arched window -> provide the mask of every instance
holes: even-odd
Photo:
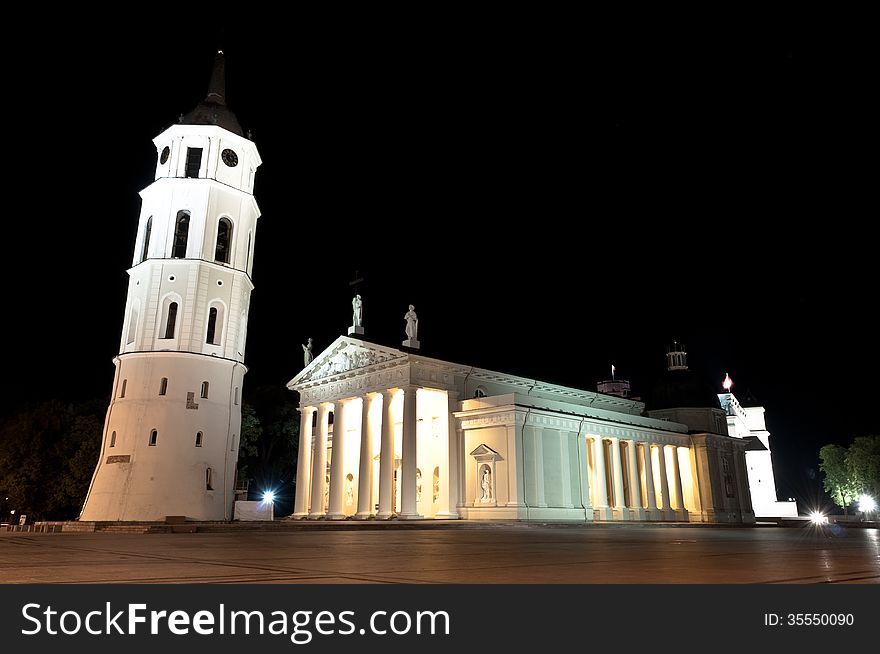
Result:
[[[251,250],[252,232],[248,231],[248,235],[247,250],[246,255],[246,259],[245,272],[247,273],[249,269],[249,265],[251,256]]]
[[[202,447],[203,437],[203,432],[199,431],[196,435],[195,443],[195,447]]]
[[[160,386],[159,393],[160,396],[166,395],[167,391],[168,381],[168,379],[163,377],[160,382]]]
[[[207,381],[203,381],[201,385],[201,398],[208,399],[209,382]]]
[[[473,398],[474,397],[475,399],[482,398],[483,398],[487,396],[486,391],[481,387],[479,387],[475,389]]]
[[[113,431],[111,435],[111,439],[109,447],[114,448],[116,443],[117,433],[116,431]]]
[[[231,222],[228,218],[224,217],[219,219],[218,226],[217,237],[215,251],[215,261],[223,263],[229,263],[233,227]]]
[[[141,261],[144,261],[148,256],[150,239],[151,235],[152,220],[152,216],[150,216],[147,221],[145,227],[144,234],[141,257]]]
[[[190,214],[186,211],[179,211],[176,218],[174,238],[172,249],[172,258],[184,258],[186,255]]]
[[[168,309],[165,331],[163,338],[167,339],[171,339],[175,337],[176,320],[178,307],[177,302],[170,302]]]
[[[239,404],[239,387],[235,387],[234,390],[234,404],[237,405]]]
[[[126,344],[130,344],[134,342],[136,336],[138,320],[139,320],[139,313],[137,308],[132,308],[129,320],[128,332],[126,340]]]
[[[210,344],[216,344],[215,339],[216,335],[217,319],[218,312],[216,307],[210,307],[209,314],[207,332],[206,341]]]
[[[157,444],[157,430],[153,429],[150,433],[149,442],[149,446],[156,446]]]
[[[206,490],[213,490],[212,477],[212,468],[208,467],[206,470]]]
[[[127,379],[123,379],[121,386],[120,394],[119,396],[120,398],[124,398],[126,393],[127,381]]]

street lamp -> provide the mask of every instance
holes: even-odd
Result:
[[[858,509],[863,513],[869,513],[873,512],[876,508],[876,504],[874,498],[866,494],[862,494],[858,499],[859,503]]]

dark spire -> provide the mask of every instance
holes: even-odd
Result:
[[[234,113],[226,106],[225,91],[225,63],[223,51],[219,49],[215,58],[206,98],[182,119],[181,124],[200,125],[216,125],[228,130],[240,136],[244,135],[240,125]]]
[[[225,96],[225,62],[223,50],[219,50],[215,56],[214,64],[205,102],[212,102],[221,105],[226,105]]]

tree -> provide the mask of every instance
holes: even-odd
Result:
[[[822,447],[819,452],[820,460],[820,469],[825,475],[824,488],[830,495],[833,501],[844,509],[844,514],[848,513],[847,509],[855,500],[858,494],[858,489],[857,485],[847,461],[847,449],[838,445],[829,444]]]
[[[856,486],[858,494],[866,494],[872,496],[876,501],[880,501],[880,436],[865,436],[856,438],[847,450],[846,461]]]
[[[37,519],[74,519],[79,515],[98,458],[103,428],[103,416],[106,399],[79,403],[67,403],[54,400],[47,400],[20,408],[15,414],[0,421],[0,500],[4,502],[2,519],[9,519],[11,509]]]
[[[284,515],[292,510],[293,492],[299,433],[299,415],[295,395],[282,386],[260,386],[250,392],[248,401],[244,403],[242,413],[242,443],[239,459],[239,468],[243,477],[249,480],[251,499],[258,499],[264,491],[272,490],[276,497],[276,515]]]

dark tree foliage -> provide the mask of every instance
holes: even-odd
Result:
[[[76,403],[48,400],[21,407],[15,414],[0,420],[0,517],[5,522],[11,518],[10,511],[16,511],[14,519],[23,513],[36,520],[58,520],[75,519],[81,510],[99,454],[107,400],[98,400]]]
[[[261,499],[263,492],[271,490],[277,496],[275,515],[285,515],[292,511],[297,453],[299,440],[299,415],[296,395],[283,387],[269,386],[259,386],[248,393],[248,400],[243,403],[242,415],[241,448],[239,458],[239,476],[249,481],[249,499]]]

